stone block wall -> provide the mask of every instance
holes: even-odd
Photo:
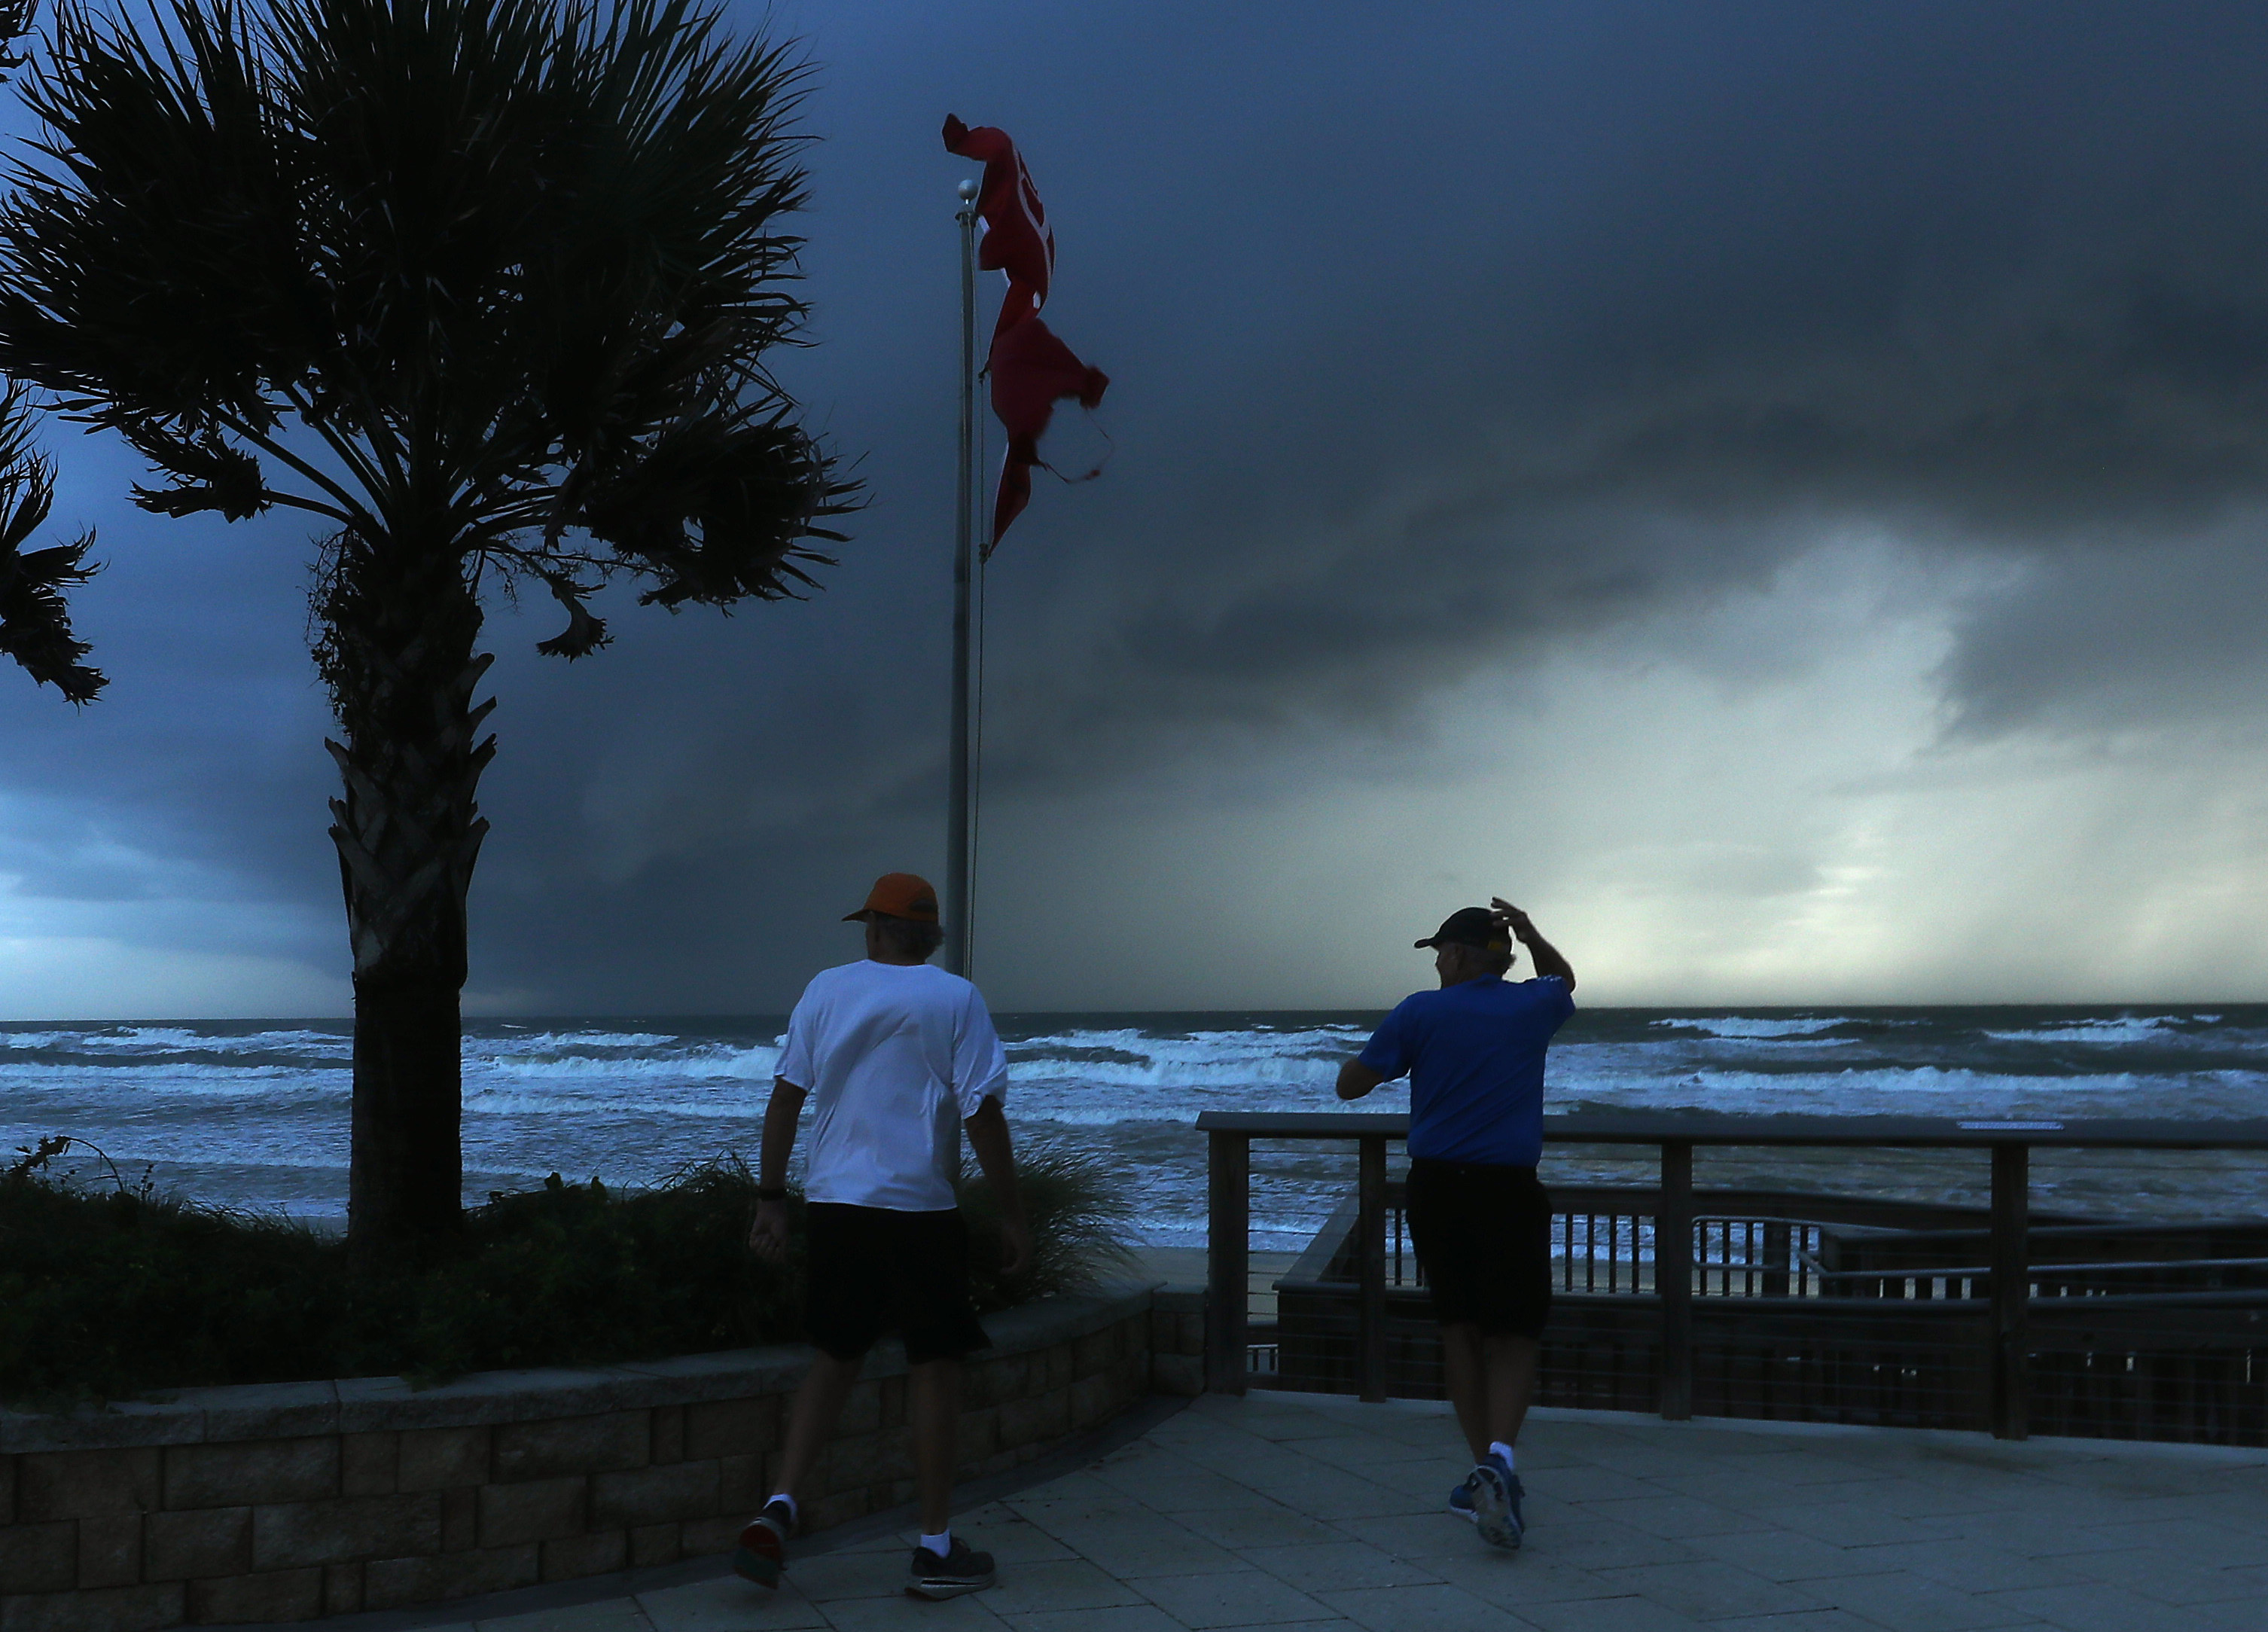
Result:
[[[1152,1392],[1191,1399],[1204,1392],[1204,1290],[1201,1288],[1162,1288],[1153,1291],[1151,1310]]]
[[[171,1399],[59,1417],[0,1413],[0,1632],[147,1632],[180,1624],[268,1622],[387,1609],[725,1552],[775,1485],[786,1408],[810,1351],[785,1347],[591,1370],[482,1374],[421,1392],[394,1378],[188,1391]],[[969,1359],[959,1452],[965,1478],[1005,1470],[1113,1417],[1152,1391],[1153,1295],[1144,1291],[1037,1303],[986,1319],[995,1347]],[[870,1360],[806,1495],[807,1523],[823,1528],[911,1499],[903,1353],[886,1344]]]

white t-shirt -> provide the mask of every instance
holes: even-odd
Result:
[[[930,965],[899,965],[865,960],[825,971],[812,979],[793,1010],[776,1074],[811,1094],[815,1112],[806,1190],[808,1200],[907,1211],[941,1211],[955,1206],[953,1185],[960,1169],[961,1125],[989,1097],[1005,1100],[1005,1056],[982,996],[971,982]]]

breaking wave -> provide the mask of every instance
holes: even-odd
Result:
[[[1734,1016],[1711,1018],[1670,1017],[1651,1022],[1654,1028],[1700,1031],[1715,1038],[1743,1039],[1756,1038],[1771,1039],[1793,1036],[1811,1036],[1852,1023],[1846,1016],[1810,1016],[1776,1018]]]
[[[1605,1107],[1963,1117],[2225,1117],[2268,1115],[2268,1007],[2215,1008],[1935,1009],[1727,1012],[1583,1011],[1554,1044],[1548,1082],[1554,1110]],[[351,1038],[346,1025],[165,1023],[75,1026],[49,1022],[0,1027],[0,1154],[55,1131],[94,1140],[122,1163],[155,1163],[160,1182],[218,1200],[319,1215],[343,1210]],[[553,1170],[649,1183],[686,1161],[731,1150],[752,1156],[782,1040],[779,1019],[707,1022],[472,1022],[463,1042],[467,1193],[530,1185]],[[1160,1242],[1201,1235],[1204,1149],[1191,1124],[1205,1110],[1331,1111],[1336,1068],[1365,1042],[1376,1015],[1004,1017],[1012,1120],[1035,1134],[1087,1144],[1105,1157],[1142,1201],[1145,1231]],[[1329,1160],[1282,1156],[1261,1178],[1280,1222],[1328,1212],[1342,1179]],[[1366,1100],[1365,1110],[1407,1107],[1398,1083]],[[2268,1208],[2268,1176],[2222,1177],[2222,1185],[2253,1184]]]

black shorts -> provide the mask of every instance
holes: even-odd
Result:
[[[838,1362],[857,1360],[891,1328],[900,1332],[911,1365],[990,1347],[969,1297],[968,1227],[958,1210],[910,1212],[843,1204],[814,1202],[806,1209],[808,1269],[806,1323],[811,1341]]]
[[[1407,1179],[1407,1218],[1421,1265],[1426,1274],[1438,1323],[1476,1323],[1485,1333],[1541,1338],[1551,1300],[1551,1216],[1548,1194],[1533,1168],[1459,1163],[1413,1157]]]

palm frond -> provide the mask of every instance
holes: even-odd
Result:
[[[104,674],[83,662],[91,646],[73,634],[66,596],[70,590],[90,580],[99,570],[85,559],[95,539],[90,531],[68,543],[27,551],[23,548],[47,522],[53,508],[53,468],[33,445],[30,408],[23,388],[11,383],[0,383],[0,654],[14,661],[38,683],[54,685],[77,705],[92,701],[107,682]]]

